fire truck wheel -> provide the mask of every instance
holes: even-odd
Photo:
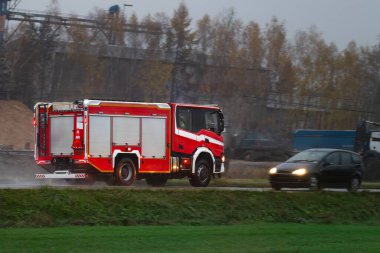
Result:
[[[110,174],[112,175],[107,176],[105,179],[106,184],[112,186],[112,185],[116,185],[117,184],[115,174]]]
[[[126,186],[132,185],[136,178],[136,168],[134,162],[129,158],[123,158],[118,164],[115,172],[116,182],[121,185]]]
[[[167,177],[164,175],[147,175],[145,179],[147,184],[154,187],[164,186],[165,185],[167,181]]]
[[[209,183],[211,179],[211,171],[209,163],[205,160],[201,159],[196,162],[195,170],[195,174],[192,174],[190,177],[189,181],[192,186],[199,187],[206,187]]]

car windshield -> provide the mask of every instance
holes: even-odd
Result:
[[[321,160],[329,151],[315,150],[307,150],[309,151],[304,151],[297,154],[286,161],[287,162],[317,162]]]

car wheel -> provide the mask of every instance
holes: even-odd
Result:
[[[347,189],[349,190],[347,191],[354,192],[358,191],[359,187],[360,189],[361,182],[359,178],[357,177],[353,177],[355,178],[352,178],[349,185]]]
[[[319,178],[315,175],[311,175],[310,178],[310,184],[309,186],[310,190],[315,191],[317,191],[321,189],[320,184]]]
[[[283,188],[281,186],[274,184],[271,185],[272,189],[274,189],[275,191],[279,191]]]

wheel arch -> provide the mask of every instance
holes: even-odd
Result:
[[[119,162],[124,158],[129,158],[133,161],[136,166],[137,171],[139,171],[140,167],[140,155],[138,151],[127,152],[123,152],[119,150],[115,150],[113,154],[112,166],[114,170]]]
[[[200,159],[204,159],[210,163],[212,169],[212,173],[216,172],[215,171],[215,158],[211,151],[208,149],[203,147],[197,149],[193,156],[192,167],[192,173],[195,173],[195,168],[196,162]]]

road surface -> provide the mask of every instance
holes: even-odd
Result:
[[[30,189],[42,187],[69,188],[102,189],[119,187],[120,186],[108,186],[102,182],[97,182],[93,185],[72,185],[62,180],[39,180],[35,179],[35,173],[46,173],[43,169],[36,165],[33,158],[33,151],[22,152],[0,151],[0,189]],[[236,160],[231,160],[230,168],[227,174],[228,178],[267,178],[267,170],[280,162],[252,162]],[[165,190],[182,189],[213,190],[236,191],[255,191],[259,192],[266,191],[272,191],[272,188],[244,187],[217,187],[195,188],[190,186],[187,182],[176,186],[171,185],[163,187],[152,187],[147,185],[144,180],[136,181],[134,185],[129,187],[120,187],[126,189],[152,189]],[[308,189],[287,189],[285,188],[281,191],[287,191],[291,192],[298,191],[308,191]],[[360,191],[380,192],[380,189],[366,189]],[[329,191],[348,191],[344,189],[326,189]]]

